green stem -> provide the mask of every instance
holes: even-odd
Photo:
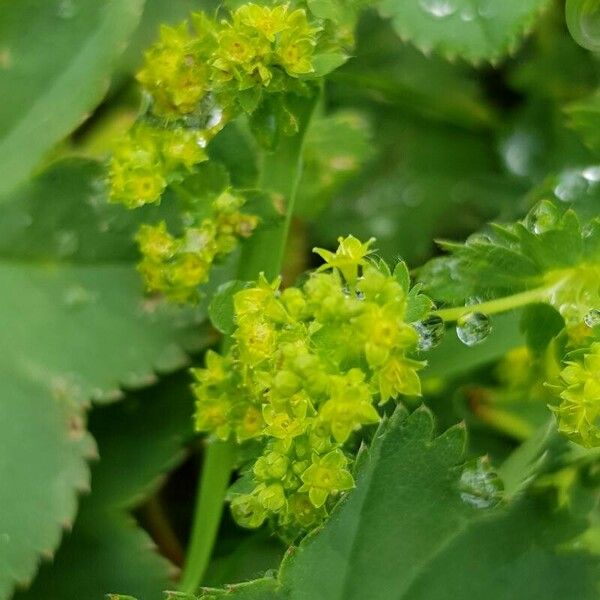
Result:
[[[294,109],[299,122],[299,129],[296,135],[282,140],[275,152],[263,156],[260,188],[281,196],[285,203],[285,216],[278,223],[260,228],[244,246],[238,271],[238,280],[255,280],[262,271],[271,280],[280,273],[283,261],[290,224],[293,216],[298,187],[302,170],[302,158],[305,134],[320,94],[316,93],[312,98],[300,98]],[[200,586],[211,557],[223,511],[226,492],[234,465],[235,453],[234,443],[217,441],[206,446],[190,544],[179,588],[184,593],[193,594]],[[228,339],[223,344],[225,350],[232,341]]]
[[[548,293],[548,287],[540,287],[520,293],[486,302],[472,305],[437,310],[434,314],[440,317],[447,322],[457,321],[462,316],[474,312],[480,312],[486,314],[492,314],[509,311],[532,303],[545,301]]]
[[[179,587],[180,591],[193,595],[199,586],[210,559],[218,531],[224,504],[223,502],[229,483],[235,455],[235,448],[230,442],[212,441],[207,444],[202,467],[201,478],[194,515],[194,520],[191,537],[191,541]]]

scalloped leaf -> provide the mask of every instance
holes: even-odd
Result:
[[[411,42],[424,52],[428,53],[433,50],[451,59],[458,57],[473,63],[485,61],[495,62],[510,52],[514,52],[524,35],[531,29],[542,10],[549,4],[549,0],[506,0],[502,3],[495,0],[383,0],[378,4],[381,15],[392,19],[395,30],[402,40]]]
[[[28,176],[47,151],[82,122],[106,93],[115,61],[123,51],[141,16],[144,0],[61,0],[48,2],[0,0],[0,60],[2,71],[0,82],[0,95],[3,99],[0,109],[0,199]]]
[[[460,304],[471,298],[476,297],[481,300],[500,297],[548,286],[547,293],[540,293],[540,297],[530,300],[542,302],[547,301],[553,305],[560,300],[547,278],[550,273],[568,272],[584,264],[592,265],[600,263],[600,219],[595,218],[583,227],[574,210],[566,210],[551,201],[543,201],[534,207],[523,221],[507,225],[493,225],[483,233],[473,234],[465,243],[441,242],[442,247],[449,252],[448,256],[433,259],[420,270],[419,281],[424,284],[424,290],[435,299],[454,304]],[[585,297],[582,301],[588,302],[594,299]]]
[[[377,433],[371,448],[358,456],[357,487],[339,504],[323,527],[309,536],[296,548],[291,548],[281,567],[279,577],[231,586],[225,590],[203,590],[201,600],[264,600],[446,600],[450,598],[483,598],[494,600],[516,597],[525,600],[574,598],[592,600],[598,596],[600,557],[566,545],[587,527],[584,519],[575,519],[567,510],[557,510],[546,497],[522,496],[513,501],[498,504],[498,489],[479,469],[474,479],[473,464],[464,465],[465,434],[463,426],[455,426],[437,438],[433,436],[434,425],[431,413],[422,407],[408,417],[400,407]],[[475,480],[487,484],[480,488]]]
[[[71,525],[75,512],[77,492],[89,486],[85,461],[93,452],[93,444],[86,433],[84,409],[91,399],[106,401],[120,397],[120,384],[135,388],[156,381],[158,372],[169,372],[188,363],[187,350],[199,349],[206,338],[198,324],[202,314],[195,310],[183,309],[144,298],[134,265],[135,253],[131,238],[136,223],[131,215],[120,208],[106,205],[97,181],[103,171],[98,163],[76,160],[60,163],[23,188],[3,208],[0,232],[0,323],[6,348],[0,355],[1,390],[0,451],[0,481],[11,483],[0,487],[0,564],[10,567],[0,569],[0,598],[6,598],[14,584],[26,584],[36,571],[40,555],[51,556],[60,539],[62,529]]]
[[[15,600],[71,600],[103,598],[106,593],[116,589],[132,594],[142,595],[148,600],[160,600],[175,568],[155,552],[153,542],[126,512],[138,505],[155,490],[166,472],[178,463],[183,455],[183,444],[192,432],[191,416],[193,403],[187,375],[182,373],[164,379],[157,386],[137,394],[130,394],[120,403],[96,408],[91,412],[89,427],[98,444],[100,459],[92,468],[92,494],[84,500],[73,531],[64,541],[53,563],[43,566],[31,589],[16,596]]]

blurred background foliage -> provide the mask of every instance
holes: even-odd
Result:
[[[202,444],[191,432],[192,405],[185,368],[218,339],[205,322],[205,306],[183,309],[144,299],[135,269],[136,251],[130,237],[138,224],[162,218],[177,219],[168,206],[131,213],[105,204],[104,165],[114,139],[134,121],[140,101],[133,75],[161,23],[177,23],[192,10],[214,11],[215,4],[194,0],[61,0],[49,2],[0,0],[0,259],[0,329],[2,333],[0,408],[0,600],[8,599],[17,585],[16,599],[70,600],[100,598],[106,591],[120,591],[149,600],[160,598],[181,565],[190,521]],[[414,35],[398,35],[401,14],[391,21],[369,8],[360,19],[354,57],[327,80],[325,99],[308,134],[298,212],[288,250],[286,277],[289,282],[310,266],[312,245],[333,246],[338,235],[375,236],[380,253],[388,259],[404,258],[414,269],[436,253],[435,238],[463,239],[488,221],[520,218],[537,199],[552,197],[586,216],[599,214],[600,174],[598,129],[600,60],[573,42],[565,27],[563,2],[531,2],[530,33],[520,44],[521,25],[510,43],[479,52],[465,33],[466,48],[454,48],[441,34],[439,43],[429,43],[415,24]],[[494,334],[480,348],[467,348],[449,337],[431,356],[424,391],[442,429],[464,418],[470,429],[470,453],[502,458],[547,417],[519,393],[498,392],[503,372],[493,364],[524,341],[517,314],[497,318]],[[285,548],[265,532],[243,532],[225,518],[207,585],[241,581],[277,567]],[[249,185],[257,178],[255,148],[242,127],[232,124],[209,151],[232,169],[239,185]],[[211,289],[230,275],[225,264],[209,284]],[[380,11],[389,16],[388,2]]]

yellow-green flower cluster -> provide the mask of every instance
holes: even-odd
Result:
[[[137,77],[153,102],[152,110],[159,116],[177,118],[201,111],[201,102],[210,95],[214,96],[221,107],[240,108],[249,107],[240,99],[239,92],[256,88],[255,101],[250,103],[255,108],[261,91],[278,92],[285,91],[292,83],[290,79],[309,77],[314,72],[313,59],[322,28],[310,20],[305,9],[291,9],[288,4],[271,7],[250,3],[241,6],[230,14],[230,18],[219,21],[209,19],[201,13],[192,14],[193,29],[185,22],[176,27],[162,26],[160,40],[147,52],[145,64]]]
[[[552,408],[557,420],[559,431],[575,442],[587,448],[600,447],[600,342],[595,342],[583,356],[581,360],[568,361],[560,374],[560,397],[563,401],[557,406]]]
[[[188,172],[196,165],[208,159],[205,150],[207,139],[205,132],[181,127],[169,129],[159,129],[140,123],[132,128],[125,137],[120,140],[112,155],[109,168],[110,186],[110,201],[124,204],[128,208],[136,208],[149,203],[158,202],[164,190],[169,182],[181,176],[181,172]]]
[[[234,249],[239,238],[249,236],[257,225],[258,220],[255,216],[241,213],[245,199],[225,190],[212,204],[212,214],[198,224],[187,227],[182,236],[176,237],[170,234],[164,222],[154,225],[141,225],[136,238],[143,257],[138,268],[143,277],[147,290],[151,292],[162,292],[169,298],[179,302],[192,301],[197,298],[199,285],[207,281],[213,262]]]
[[[209,351],[204,369],[195,369],[196,429],[225,440],[233,437],[239,443],[256,438],[262,442],[262,451],[252,467],[249,491],[234,496],[231,509],[239,524],[255,528],[271,517],[283,530],[294,531],[307,529],[321,521],[340,493],[353,487],[348,448],[361,428],[381,421],[376,407],[401,394],[420,395],[419,368],[423,365],[409,357],[419,341],[417,331],[404,319],[415,294],[410,292],[406,267],[401,263],[393,275],[385,264],[370,257],[372,240],[364,244],[351,236],[341,240],[337,253],[315,250],[327,262],[300,286],[280,290],[280,280],[270,283],[262,277],[255,286],[238,292],[233,297],[236,324],[233,346],[224,357]],[[422,305],[429,306],[422,296],[417,297]]]

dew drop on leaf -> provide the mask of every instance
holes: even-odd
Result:
[[[557,184],[554,189],[554,193],[557,198],[564,202],[572,202],[576,201],[587,193],[589,184],[588,180],[582,172],[577,170],[568,170],[560,176],[559,182]]]
[[[418,349],[422,351],[428,351],[439,345],[445,333],[445,325],[443,319],[437,315],[432,315],[423,320],[414,323],[413,326],[419,335]]]
[[[587,49],[595,52],[600,51],[600,0],[567,0],[565,9],[567,26],[573,38],[578,44]]]
[[[420,5],[423,10],[434,17],[439,19],[448,17],[454,14],[457,8],[452,0],[420,0]]]
[[[585,323],[588,327],[593,328],[600,325],[600,309],[594,309],[591,310],[585,315],[584,320]]]
[[[556,226],[559,216],[559,212],[555,206],[548,202],[541,202],[534,208],[529,213],[526,218],[526,225],[529,230],[538,235],[546,232],[552,229]]]
[[[583,177],[589,182],[595,183],[600,182],[600,166],[590,166],[583,169],[582,172]]]
[[[489,316],[479,312],[472,312],[461,316],[457,321],[456,330],[457,335],[461,342],[470,347],[483,342],[489,335],[492,329],[491,322]]]
[[[77,250],[79,246],[79,241],[76,233],[72,231],[60,231],[55,236],[56,249],[59,255],[64,258],[73,255]]]
[[[490,508],[496,505],[501,501],[503,486],[501,481],[497,475],[492,469],[487,458],[483,457],[467,462],[465,465],[459,481],[460,498],[466,503],[476,508],[481,509]]]
[[[72,0],[60,0],[58,4],[57,14],[60,18],[65,19],[70,19],[76,16],[77,10],[76,3]]]
[[[71,309],[76,309],[81,308],[93,300],[93,295],[85,288],[79,285],[73,285],[65,291],[63,299],[66,306]]]

